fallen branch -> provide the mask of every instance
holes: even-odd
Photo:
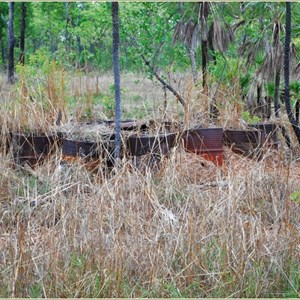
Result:
[[[145,55],[141,55],[143,60],[145,63],[149,68],[153,74],[157,79],[160,83],[176,96],[176,97],[181,104],[185,107],[185,101],[181,96],[172,86],[167,83],[160,77],[152,66],[151,67],[149,60],[148,62],[144,56]]]

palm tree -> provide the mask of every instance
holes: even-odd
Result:
[[[200,27],[198,22],[194,22],[190,18],[186,23],[182,21],[179,21],[176,26],[175,29],[173,36],[173,42],[174,44],[178,42],[183,42],[187,51],[191,64],[192,70],[193,82],[196,83],[197,81],[198,76],[197,67],[196,54],[199,43],[198,37],[200,31]]]
[[[229,43],[233,41],[234,36],[233,35],[234,31],[245,22],[241,21],[233,26],[232,27],[227,24],[223,17],[223,22],[220,22],[215,14],[216,10],[222,6],[214,5],[209,2],[200,2],[194,7],[193,11],[198,11],[197,21],[192,21],[193,15],[189,15],[188,21],[184,22],[185,13],[183,14],[181,19],[176,25],[173,37],[173,42],[183,42],[190,58],[194,83],[196,83],[198,76],[197,72],[196,53],[201,39],[202,78],[202,83],[203,93],[208,97],[208,91],[207,68],[209,60],[209,50],[211,50],[213,54],[213,58],[215,62],[215,52],[225,53],[227,51]],[[212,98],[209,105],[209,108],[212,118],[217,118],[217,109],[215,99]],[[208,20],[210,12],[213,18],[209,27]]]
[[[115,96],[115,131],[116,129],[115,136],[115,157],[116,159],[120,158],[121,142],[121,106],[120,83],[120,77],[119,54],[119,21],[118,14],[119,6],[118,2],[112,2],[112,7],[113,41],[113,68],[114,74]]]
[[[284,96],[286,110],[290,122],[296,135],[297,139],[300,145],[300,129],[297,123],[297,121],[292,111],[290,100],[290,88],[289,84],[290,78],[290,54],[291,32],[291,4],[290,2],[286,2],[286,32],[285,37],[284,58],[284,72],[285,94],[285,98]]]

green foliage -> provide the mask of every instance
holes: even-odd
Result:
[[[103,105],[105,113],[108,117],[113,117],[114,115],[115,104],[115,100],[114,100],[113,96],[109,95],[103,95],[105,96],[101,97],[101,104]]]
[[[98,2],[40,2],[30,3],[26,2],[26,55],[30,57],[29,64],[41,65],[45,61],[54,59],[67,68],[80,68],[90,70],[95,69],[101,71],[111,70],[112,66],[111,58],[112,36],[111,4]],[[194,22],[199,22],[199,3],[174,3],[148,2],[131,3],[120,3],[120,59],[121,69],[131,71],[142,70],[146,69],[140,57],[142,53],[155,67],[169,71],[185,71],[191,68],[190,61],[183,43],[172,44],[172,40],[175,27],[179,21],[186,22],[190,20]],[[241,10],[241,3],[212,3],[207,25],[216,17],[227,26],[231,26],[241,19],[245,19],[245,25],[240,26],[235,32],[235,43],[230,45],[229,50],[225,55],[228,62],[224,76],[226,82],[235,79],[240,67],[240,56],[237,52],[245,37],[248,43],[257,42],[261,39],[271,38],[273,18],[282,20],[284,6],[280,3],[244,3]],[[0,3],[0,9],[2,16],[0,20],[0,42],[6,47],[6,23],[8,12],[8,3]],[[15,12],[16,60],[18,57],[19,49],[21,10],[21,3],[16,3]],[[221,75],[225,60],[217,54],[217,65],[209,63],[209,71],[217,78]],[[264,59],[265,49],[260,49],[255,57],[255,65],[260,67]],[[297,33],[297,22],[300,17],[299,4],[294,3],[293,8],[295,29]],[[197,63],[201,62],[200,50],[196,50]],[[294,42],[299,49],[299,38],[295,35]],[[248,83],[249,79],[240,78],[242,85]]]
[[[67,70],[85,72],[94,71],[98,73],[112,70],[112,32],[111,3],[95,2],[26,2],[26,56],[25,61],[28,68],[24,72],[25,76],[42,75],[49,74],[53,63],[58,66]],[[141,58],[142,54],[162,76],[173,73],[191,71],[191,62],[184,42],[173,43],[173,37],[176,26],[179,22],[185,23],[189,21],[200,22],[199,3],[155,2],[139,2],[135,3],[125,2],[120,4],[119,20],[120,24],[120,61],[121,71],[148,72],[149,78],[153,79],[153,75]],[[253,80],[262,68],[269,48],[272,44],[273,21],[277,20],[284,24],[284,3],[276,3],[238,2],[236,3],[211,3],[208,19],[208,30],[213,20],[217,18],[222,26],[228,30],[243,19],[244,23],[234,29],[234,42],[230,44],[227,51],[221,54],[217,51],[209,53],[208,70],[209,78],[214,85],[220,83],[222,87],[230,89],[234,86],[241,89],[230,99],[236,101],[238,97],[246,95]],[[7,29],[8,7],[7,3],[0,3],[0,39],[2,68],[7,64],[5,50],[7,46]],[[16,3],[14,24],[16,41],[15,48],[15,54],[16,66],[20,50],[20,37],[21,3]],[[106,113],[112,117],[114,108],[113,94],[111,90],[105,95],[98,95],[94,96],[94,102],[102,104]],[[300,44],[298,35],[300,16],[300,3],[293,3],[293,42],[298,50]],[[198,47],[195,51],[197,70],[200,76],[201,62],[201,30],[198,37]],[[299,83],[291,82],[291,95],[293,105],[300,96]],[[268,95],[274,95],[272,83],[264,83]],[[249,116],[244,114],[243,119],[249,120]],[[280,37],[283,42],[283,29]],[[18,75],[22,74],[17,66]],[[87,111],[87,116],[91,115],[91,111]],[[35,84],[43,84],[38,80]],[[142,111],[136,111],[140,116]]]
[[[103,93],[96,95],[94,95],[93,100],[93,104],[95,105],[99,104],[103,107],[103,111],[105,115],[109,118],[112,118],[114,115],[115,106],[114,89],[114,84],[111,84],[108,89],[108,91],[107,93]]]
[[[298,190],[294,192],[290,195],[290,199],[295,202],[298,203],[300,203],[300,190]]]
[[[29,293],[31,298],[42,298],[43,295],[42,290],[42,285],[37,283],[29,287]]]
[[[297,101],[300,99],[300,82],[298,81],[292,81],[294,82],[290,82],[290,88],[291,102],[292,106],[295,106]]]
[[[34,67],[35,70],[41,68],[45,69],[45,66],[49,66],[48,65],[51,59],[49,51],[45,48],[40,48],[37,50],[29,56],[29,61],[28,65]]]
[[[179,19],[180,15],[172,12],[174,9],[174,4],[158,3],[127,3],[120,6],[121,15],[120,16],[121,20],[125,20],[121,24],[121,40],[124,40],[126,45],[128,46],[126,51],[128,55],[127,60],[131,59],[136,62],[133,66],[133,70],[138,67],[140,68],[144,65],[139,56],[143,54],[152,64],[161,68],[167,68],[186,69],[189,63],[186,55],[186,51],[182,45],[172,45],[172,30]]]
[[[291,92],[292,92],[298,96],[300,95],[300,83],[299,81],[295,81],[290,83],[290,88]]]
[[[261,121],[261,119],[260,118],[256,116],[252,116],[248,111],[243,111],[242,114],[242,119],[248,124],[255,124]]]
[[[251,82],[251,74],[247,72],[243,72],[240,59],[232,57],[233,58],[226,58],[221,54],[216,54],[216,64],[210,64],[208,69],[214,81],[219,82],[226,86],[230,88],[236,81],[239,81],[239,84],[244,94],[246,93],[248,89]]]
[[[36,177],[32,175],[29,175],[24,172],[23,174],[21,171],[20,176],[26,176],[24,180],[17,186],[15,186],[15,189],[19,197],[25,197],[29,192],[35,194],[39,195],[43,195],[49,193],[52,189],[53,187],[46,182],[41,181]]]
[[[266,85],[266,89],[267,95],[273,97],[275,92],[275,83],[273,82],[268,82]]]

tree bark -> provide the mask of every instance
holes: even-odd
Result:
[[[118,2],[112,2],[112,14],[113,36],[113,68],[114,74],[115,96],[115,150],[114,155],[115,159],[119,159],[121,151],[121,104],[120,81],[120,76],[119,53],[119,15],[118,17],[119,6]]]
[[[299,143],[300,145],[300,129],[298,125],[294,115],[293,114],[290,101],[290,90],[289,86],[290,78],[290,54],[291,32],[291,2],[286,2],[286,31],[285,36],[284,57],[284,70],[285,92],[285,105],[289,120],[291,124],[296,136]]]
[[[277,118],[281,117],[279,116],[280,108],[279,101],[280,93],[279,95],[280,85],[280,79],[281,75],[280,68],[281,70],[281,65],[280,63],[277,67],[275,74],[275,81],[274,100],[274,107],[275,117]],[[291,148],[291,141],[287,132],[286,128],[282,125],[281,124],[280,128],[283,136],[288,147],[289,148]]]
[[[81,40],[79,36],[77,36],[77,40],[78,52],[78,64],[80,68],[81,66],[81,56],[82,52],[84,49],[81,43]]]
[[[196,83],[198,78],[197,66],[196,57],[195,51],[186,45],[186,49],[188,53],[188,55],[190,59],[192,70],[193,82]]]
[[[278,118],[279,116],[280,105],[279,104],[279,96],[280,78],[280,67],[275,73],[275,83],[274,100],[274,107],[275,117]]]
[[[79,35],[76,36],[76,37],[78,53],[78,66],[81,67],[81,59],[82,59],[81,55],[84,49],[84,48],[81,43],[81,39]],[[80,22],[80,13],[77,17],[76,24],[75,22],[75,27],[78,27]],[[83,10],[83,6],[82,5],[81,10]]]
[[[14,2],[11,2],[7,5],[9,5],[9,11],[8,30],[8,83],[12,84],[15,82],[14,73],[14,29],[13,25],[14,17]]]
[[[300,112],[300,100],[298,99],[296,103],[296,108],[295,106],[296,114],[296,120],[298,126],[299,124],[299,120],[300,114],[299,116]]]
[[[270,96],[266,96],[265,98],[265,102],[264,117],[268,120],[270,119],[271,115],[271,105],[273,98]]]
[[[25,41],[26,23],[26,4],[27,3],[23,2],[21,4],[21,27],[20,44],[20,49],[21,51],[19,60],[20,64],[24,65],[25,63]]]

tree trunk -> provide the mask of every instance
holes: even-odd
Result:
[[[114,74],[115,96],[115,151],[114,155],[116,159],[120,159],[121,145],[121,104],[120,81],[120,77],[119,54],[119,20],[118,13],[119,7],[118,2],[112,2],[112,14],[113,36],[113,68]]]
[[[65,47],[67,52],[69,49],[68,41],[69,37],[68,31],[69,15],[69,3],[67,2],[65,2],[65,16],[66,20],[65,29]]]
[[[281,75],[280,71],[281,67],[281,65],[280,63],[277,67],[275,74],[275,81],[274,100],[274,107],[275,117],[278,118],[279,118],[280,106],[279,101],[280,93],[279,95],[280,85],[280,79]],[[281,124],[280,128],[283,136],[288,147],[289,148],[291,148],[291,141],[287,132],[286,128],[282,125]]]
[[[208,3],[206,2],[202,2],[201,11],[201,24],[202,32],[201,41],[202,61],[202,74],[203,86],[204,94],[208,96],[207,76],[207,71],[208,51],[208,40],[207,27],[208,7]]]
[[[21,27],[20,44],[20,49],[21,51],[19,60],[20,64],[24,65],[25,63],[25,40],[26,22],[26,4],[27,3],[23,2],[21,4]]]
[[[82,59],[81,56],[82,52],[84,49],[81,43],[81,40],[79,36],[77,36],[78,53],[78,63],[79,67],[82,67],[81,60]]]
[[[193,50],[189,47],[186,44],[186,49],[188,53],[188,55],[190,59],[192,70],[193,82],[196,83],[197,81],[198,76],[197,69],[196,55],[194,50]]]
[[[14,29],[13,25],[14,17],[14,2],[11,2],[7,5],[9,5],[9,11],[8,30],[8,83],[12,84],[15,82],[14,73]]]
[[[78,57],[78,66],[81,67],[82,58],[81,55],[84,49],[84,48],[81,43],[81,39],[79,35],[77,35],[76,38],[77,43]],[[76,21],[75,26],[76,27],[78,27],[80,22],[80,14],[79,14]]]
[[[276,71],[275,76],[275,83],[274,100],[274,105],[275,117],[278,118],[279,116],[280,105],[279,104],[279,96],[280,78],[280,69],[279,67]]]
[[[300,114],[299,116],[300,112],[300,100],[298,99],[296,103],[296,109],[295,107],[296,113],[296,120],[298,127],[299,125],[299,120]]]
[[[299,143],[300,145],[300,129],[294,116],[292,110],[290,100],[290,91],[289,87],[290,75],[289,76],[290,70],[290,53],[291,31],[291,2],[286,2],[286,32],[285,36],[284,57],[284,70],[285,92],[285,105],[289,120],[292,126],[296,136]]]
[[[256,114],[260,116],[261,118],[263,114],[263,112],[262,114],[263,111],[263,107],[261,99],[262,89],[262,87],[259,83],[257,86],[257,102],[255,110]]]
[[[264,117],[265,118],[268,120],[270,119],[271,115],[271,109],[272,97],[270,96],[266,96],[265,98],[265,102]]]

